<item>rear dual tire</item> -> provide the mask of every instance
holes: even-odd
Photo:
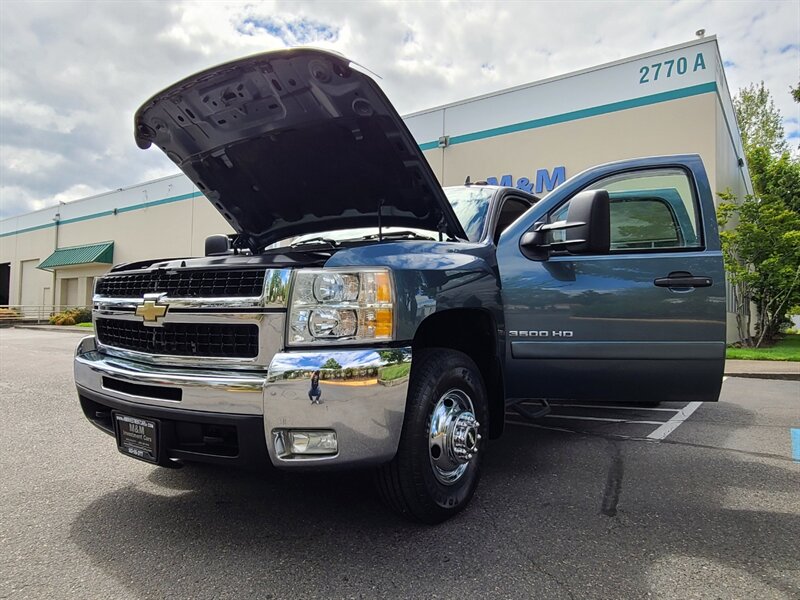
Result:
[[[477,488],[488,431],[488,405],[486,391],[480,372],[474,362],[465,354],[454,350],[430,348],[415,352],[403,426],[396,457],[376,471],[376,482],[379,493],[388,506],[406,518],[429,524],[439,523],[452,517],[465,508]]]

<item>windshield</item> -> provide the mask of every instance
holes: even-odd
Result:
[[[336,242],[341,242],[358,240],[370,236],[378,236],[378,227],[366,227],[364,228],[357,228],[316,232],[295,237],[289,238],[278,244],[274,244],[272,247],[286,246],[287,242],[296,245],[315,240],[320,240],[324,239]],[[438,239],[438,232],[415,228],[385,227],[382,230],[384,236],[390,237],[402,234],[409,236],[413,235],[421,238]]]
[[[455,186],[443,189],[451,205],[469,240],[475,242],[481,239],[488,213],[489,202],[495,190],[491,188]],[[377,235],[378,227],[364,227],[311,233],[300,236],[292,237],[270,246],[270,248],[285,246],[290,243],[294,245],[323,238],[336,242],[356,240],[369,235]],[[413,233],[421,237],[438,238],[438,232],[415,228],[383,227],[383,234],[389,236],[403,232]]]
[[[488,212],[489,202],[495,189],[480,187],[469,187],[459,186],[444,188],[445,193],[470,241],[479,241],[482,235]]]

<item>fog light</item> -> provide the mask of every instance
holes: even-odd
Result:
[[[336,454],[338,450],[336,435],[335,431],[313,431],[289,430],[286,432],[288,453],[292,455],[325,455]]]

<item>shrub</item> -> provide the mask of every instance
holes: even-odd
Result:
[[[50,317],[49,322],[54,325],[75,325],[79,323],[91,323],[91,309],[84,307],[80,307],[78,308],[68,309],[62,312],[55,314]]]
[[[81,308],[76,308],[71,311],[75,319],[75,323],[84,323],[91,322],[92,318],[92,313],[90,308],[86,307],[79,307]]]

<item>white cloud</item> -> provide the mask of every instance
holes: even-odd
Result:
[[[92,122],[91,115],[85,111],[71,110],[60,112],[58,108],[33,101],[27,101],[21,98],[4,98],[0,106],[0,119],[9,120],[29,128],[60,133],[72,133],[79,124]]]
[[[20,209],[31,210],[36,210],[44,207],[49,204],[33,196],[30,189],[19,186],[0,184],[0,215],[15,215],[24,212]]]
[[[800,8],[797,2],[574,2],[544,3],[522,2],[235,2],[40,2],[0,1],[0,144],[15,151],[0,153],[0,216],[20,213],[88,189],[92,192],[116,188],[177,171],[172,163],[155,150],[141,152],[133,142],[132,115],[147,97],[192,72],[241,56],[301,42],[335,49],[384,78],[379,82],[402,114],[587,67],[690,40],[699,27],[717,35],[731,91],[763,79],[783,114],[787,136],[800,137],[800,106],[792,101],[787,90],[799,82]]]
[[[71,201],[96,195],[108,191],[107,189],[94,187],[84,184],[76,184],[56,194],[52,199],[52,204],[54,205],[62,202],[67,203]]]
[[[63,165],[66,161],[60,154],[39,149],[0,145],[0,159],[9,171],[26,176],[32,176],[52,169],[56,169]]]

